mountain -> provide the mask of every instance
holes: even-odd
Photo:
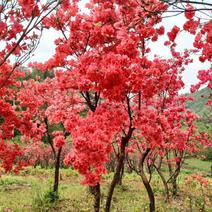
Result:
[[[199,120],[197,122],[197,126],[198,124],[199,131],[208,133],[211,137],[212,139],[212,106],[207,105],[208,100],[212,98],[211,94],[212,92],[212,90],[207,88],[204,88],[192,94],[184,94],[187,96],[191,96],[195,99],[194,100],[193,102],[189,102],[186,104],[187,108],[191,109],[194,112],[199,116]]]
[[[197,114],[202,118],[206,117],[204,116],[209,116],[211,120],[212,118],[212,108],[211,106],[207,106],[206,103],[208,102],[209,98],[212,98],[210,95],[212,91],[212,90],[208,88],[204,88],[192,94],[186,94],[186,96],[190,95],[191,96],[195,99],[193,100],[195,101],[187,103],[187,107],[191,109],[191,110]]]

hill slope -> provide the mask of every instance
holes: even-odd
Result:
[[[202,118],[205,116],[212,116],[212,114],[211,107],[207,106],[206,105],[210,97],[211,90],[207,88],[204,88],[198,91],[193,94],[185,94],[187,95],[191,95],[194,99],[194,101],[187,104],[187,107],[191,109],[192,111],[196,113]]]
[[[200,117],[198,121],[197,122],[198,127],[201,132],[205,132],[209,134],[212,138],[212,106],[207,106],[206,104],[211,97],[210,94],[212,92],[210,89],[206,88],[205,88],[198,91],[193,94],[186,94],[186,96],[190,95],[191,96],[195,99],[194,100],[193,102],[189,102],[187,103],[187,107],[191,109],[194,112]]]

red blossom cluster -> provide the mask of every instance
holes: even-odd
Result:
[[[22,156],[23,155],[23,151],[21,149],[17,144],[12,144],[5,141],[1,139],[0,142],[0,155],[1,167],[7,172],[12,170],[13,171],[16,173],[25,165],[24,161],[19,160],[18,157]]]
[[[185,183],[188,184],[193,183],[195,181],[197,182],[202,186],[206,188],[208,187],[209,183],[208,179],[200,175],[196,174],[193,174],[189,175],[189,177],[185,177]]]
[[[121,129],[125,127],[127,118],[126,112],[122,106],[118,104],[112,104],[102,103],[94,113],[90,112],[86,118],[77,119],[79,120],[75,128],[70,128],[69,122],[66,127],[71,133],[73,141],[73,148],[70,152],[65,159],[65,163],[68,165],[73,165],[74,168],[79,171],[79,173],[85,176],[83,183],[91,185],[96,185],[100,180],[102,174],[106,173],[106,168],[105,170],[104,164],[109,160],[109,156],[112,151],[112,145],[113,139],[119,139]]]

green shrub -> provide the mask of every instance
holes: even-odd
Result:
[[[45,201],[49,203],[53,203],[57,201],[59,198],[59,197],[58,193],[51,190],[47,190],[49,191],[45,192],[44,197]]]

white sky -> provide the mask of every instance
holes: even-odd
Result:
[[[48,32],[44,31],[39,45],[35,52],[34,53],[33,58],[32,56],[28,62],[33,62],[31,61],[43,62],[49,59],[54,53],[54,40],[57,38],[59,34],[53,30],[48,30]],[[199,62],[198,57],[193,57],[194,61],[193,63],[188,66],[187,66],[186,70],[183,75],[183,79],[185,84],[185,88],[183,89],[182,93],[189,92],[190,88],[190,86],[198,82],[197,78],[197,74],[199,70],[207,69],[211,66],[210,65],[209,63],[203,63]],[[156,54],[166,58],[171,56],[168,48],[163,45],[164,41],[168,39],[166,38],[161,38],[156,42],[151,45],[150,46],[152,50],[152,55]],[[165,34],[169,31],[170,31],[173,26],[176,25],[182,28],[183,24],[185,21],[184,15],[182,13],[181,15],[170,18],[165,18],[162,23],[164,26],[166,30]],[[192,47],[193,37],[188,33],[182,33],[177,38],[177,42],[180,50],[182,50],[186,48]],[[83,2],[84,4],[87,0]]]

